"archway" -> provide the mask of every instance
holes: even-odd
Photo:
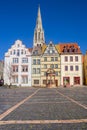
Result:
[[[46,73],[46,86],[49,87],[56,87],[55,76],[55,71],[53,69],[49,68]]]

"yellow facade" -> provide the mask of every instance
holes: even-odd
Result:
[[[86,53],[84,57],[84,66],[83,64],[84,74],[83,72],[84,76],[83,74],[84,80],[84,84],[87,85],[87,50]]]
[[[50,87],[48,86],[49,84],[50,81],[50,86],[51,88],[53,84],[53,87],[57,87],[60,86],[60,56],[54,44],[50,43],[49,45],[51,45],[51,47],[47,46],[46,48],[45,46],[45,51],[43,53],[41,57],[41,86],[46,87]],[[47,74],[49,70],[52,71],[54,71],[54,74],[49,74],[47,77]],[[49,51],[52,51],[53,49],[53,53]],[[47,51],[49,52],[46,52]]]

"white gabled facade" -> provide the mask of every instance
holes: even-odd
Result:
[[[23,45],[22,41],[18,40],[16,41],[15,41],[14,45],[11,45],[13,46],[9,49],[7,53],[5,53],[4,66],[4,84],[8,84],[8,85],[10,84],[20,86],[31,86],[31,54],[28,49],[28,48],[25,47],[25,45]]]

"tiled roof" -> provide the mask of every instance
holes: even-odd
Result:
[[[58,53],[60,53],[60,47],[57,43],[57,45],[55,45],[55,47]]]
[[[45,44],[43,44],[42,49],[42,54],[43,54],[47,47],[47,45]]]
[[[59,52],[59,53],[64,54],[71,54],[69,53],[77,54],[75,53],[81,54],[81,52],[80,48],[77,43],[59,43],[57,46],[57,48]]]
[[[33,48],[28,48],[29,52],[32,53]]]
[[[32,55],[41,55],[42,54],[41,50],[41,46],[34,46],[32,51]]]

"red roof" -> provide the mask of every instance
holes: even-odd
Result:
[[[80,53],[81,55],[81,51],[80,48],[77,43],[60,43],[58,44],[59,46],[60,53],[70,53],[68,54],[73,53]]]

